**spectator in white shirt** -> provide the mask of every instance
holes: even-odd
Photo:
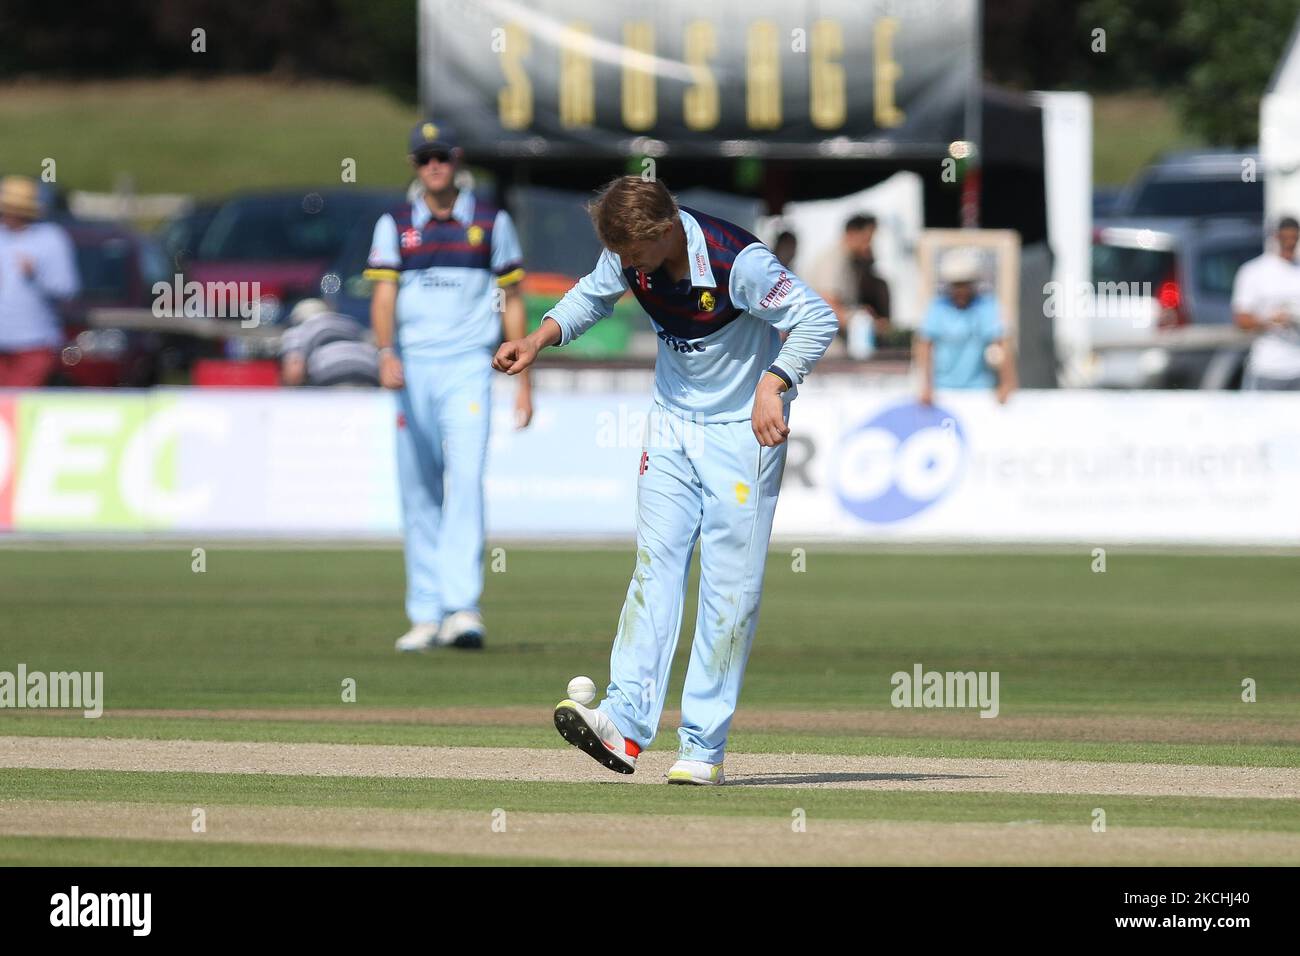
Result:
[[[1300,240],[1300,222],[1287,215],[1279,221],[1276,233],[1276,250],[1270,250],[1240,266],[1234,281],[1232,300],[1233,319],[1238,327],[1258,334],[1250,351],[1242,388],[1254,390],[1300,390],[1300,265],[1296,258],[1297,244]]]

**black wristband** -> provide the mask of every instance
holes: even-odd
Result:
[[[766,371],[780,378],[785,384],[788,389],[792,389],[794,384],[789,375],[783,370],[774,364],[768,367]]]

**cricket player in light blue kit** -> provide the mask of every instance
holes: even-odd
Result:
[[[589,207],[604,250],[594,270],[565,295],[530,336],[502,344],[493,365],[512,375],[528,368],[546,345],[566,345],[612,311],[616,302],[630,290],[651,319],[659,339],[654,397],[638,471],[636,563],[615,638],[606,697],[594,710],[572,700],[561,701],[554,713],[555,725],[564,738],[615,772],[632,773],[640,751],[654,739],[665,702],[671,664],[680,630],[689,565],[697,540],[702,551],[699,608],[683,698],[678,757],[667,776],[671,783],[721,784],[726,742],[758,620],[764,565],[784,465],[789,404],[795,391],[833,339],[838,325],[834,312],[752,235],[731,223],[677,205],[664,184],[629,175],[610,182]]]
[[[426,121],[413,128],[409,153],[423,188],[419,197],[382,216],[376,224],[365,277],[374,283],[371,308],[372,327],[379,352],[381,385],[398,391],[397,454],[405,539],[407,582],[406,609],[412,628],[396,642],[398,651],[422,651],[441,646],[481,649],[485,634],[479,607],[483,576],[484,518],[483,474],[489,433],[492,353],[502,338],[518,338],[527,330],[519,283],[524,275],[520,245],[510,215],[454,185],[461,154],[450,128]],[[532,412],[530,383],[522,380],[516,401],[516,425],[526,427]]]

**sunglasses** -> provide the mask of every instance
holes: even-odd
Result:
[[[445,150],[433,150],[429,151],[423,151],[415,155],[415,163],[418,167],[422,167],[433,161],[443,164],[450,162],[451,158],[450,152]]]

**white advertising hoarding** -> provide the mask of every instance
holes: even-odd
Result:
[[[917,404],[910,393],[809,386],[793,405],[787,469],[775,527],[777,535],[868,541],[1121,542],[1295,545],[1300,542],[1300,395],[1257,393],[1020,392],[1002,407],[988,393],[940,393],[933,408]],[[390,536],[400,532],[393,440],[396,414],[392,396],[381,392],[242,392],[161,390],[153,392],[12,392],[0,395],[0,531],[24,533],[199,532],[261,536]],[[535,424],[523,432],[512,428],[509,383],[497,393],[487,479],[489,533],[497,538],[632,535],[642,426],[650,398],[629,393],[537,394]]]

